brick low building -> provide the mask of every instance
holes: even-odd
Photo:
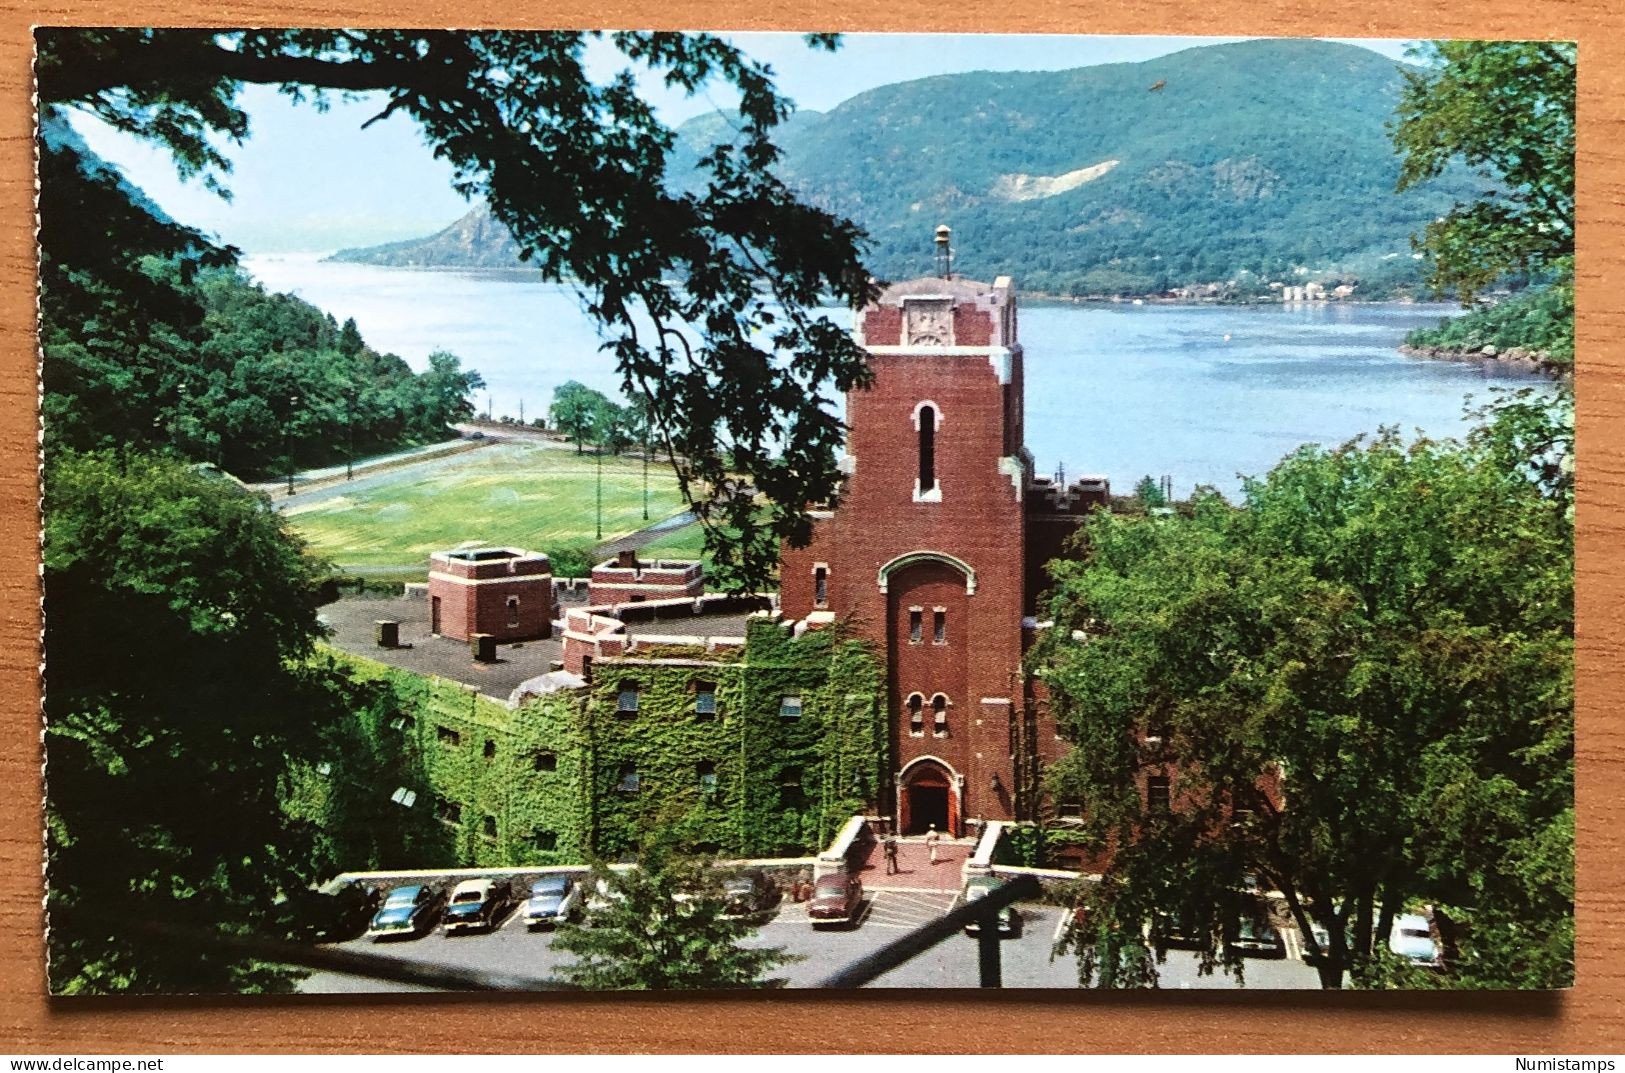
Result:
[[[702,563],[696,560],[667,560],[641,561],[634,550],[623,550],[617,557],[595,565],[590,574],[588,600],[591,604],[615,604],[683,598],[698,598],[704,594],[704,580]]]
[[[503,643],[549,638],[557,611],[550,561],[546,555],[510,548],[480,548],[437,553],[431,556],[428,588],[431,633],[465,642],[476,634],[488,635]]]

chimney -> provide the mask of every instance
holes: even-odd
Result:
[[[635,549],[626,549],[618,552],[617,559],[617,566],[626,569],[635,569],[639,566]]]

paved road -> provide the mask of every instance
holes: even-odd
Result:
[[[876,891],[868,896],[858,927],[839,930],[812,929],[801,905],[787,901],[748,943],[759,946],[777,946],[800,959],[776,973],[792,988],[809,987],[832,972],[943,913],[954,904],[957,896],[923,891]],[[382,943],[359,940],[342,945],[351,949],[462,968],[518,974],[541,979],[554,978],[572,956],[552,949],[552,932],[529,932],[515,913],[492,934],[449,937],[437,932],[413,941]],[[1051,961],[1050,954],[1063,912],[1055,906],[1021,905],[1022,934],[1001,941],[1005,988],[1076,988],[1076,964],[1070,957]],[[952,937],[867,985],[882,988],[974,988],[977,984],[977,943],[963,935]],[[1317,989],[1315,970],[1294,956],[1283,959],[1248,959],[1244,985],[1250,989]],[[1162,989],[1241,987],[1233,977],[1218,974],[1201,976],[1196,954],[1171,950],[1160,970]],[[301,985],[301,991],[326,993],[415,991],[423,988],[323,972],[314,974]]]

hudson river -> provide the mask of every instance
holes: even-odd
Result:
[[[1143,475],[1171,474],[1177,495],[1202,482],[1232,495],[1239,489],[1238,474],[1261,474],[1302,443],[1336,444],[1388,424],[1442,438],[1462,432],[1464,400],[1487,401],[1496,388],[1554,389],[1547,380],[1481,371],[1479,366],[1408,357],[1394,350],[1408,331],[1457,312],[1446,305],[1318,304],[1257,306],[1077,305],[1026,300],[1018,313],[1026,366],[1026,439],[1039,473],[1104,474],[1124,493]],[[526,418],[543,414],[555,385],[573,379],[616,396],[620,380],[570,289],[538,282],[524,274],[413,270],[321,262],[315,255],[246,257],[245,267],[270,290],[295,293],[341,320],[352,316],[373,348],[398,354],[420,371],[432,350],[449,350],[483,375],[489,389],[475,397],[479,408]],[[831,314],[845,326],[851,315],[841,309]]]

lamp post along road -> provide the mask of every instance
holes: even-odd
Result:
[[[294,491],[295,464],[292,452],[292,420],[301,400],[299,395],[291,395],[289,399],[289,407],[288,420],[284,427],[284,451],[287,461],[287,477],[286,488],[287,494],[291,496]]]

